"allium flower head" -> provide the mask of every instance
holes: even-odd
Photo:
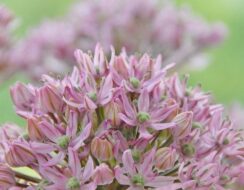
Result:
[[[118,189],[141,190],[145,189],[166,190],[188,189],[192,190],[225,189],[229,185],[243,178],[244,145],[242,132],[235,128],[230,120],[223,117],[223,106],[211,104],[209,93],[202,92],[199,86],[192,88],[187,87],[187,77],[180,78],[177,74],[170,75],[166,74],[173,66],[161,67],[160,59],[155,59],[146,54],[141,56],[136,55],[128,56],[123,52],[117,56],[113,50],[110,58],[106,57],[101,46],[98,44],[93,55],[87,54],[78,49],[75,53],[79,67],[74,67],[73,72],[61,79],[57,79],[46,75],[42,77],[43,85],[38,87],[18,83],[10,89],[17,113],[27,121],[27,135],[20,135],[15,127],[4,127],[0,134],[4,137],[0,140],[2,156],[2,163],[13,168],[23,166],[31,168],[39,174],[38,178],[14,172],[14,175],[6,170],[2,175],[9,181],[0,184],[7,188],[11,186],[18,186],[28,190],[38,188],[50,190],[67,190]],[[134,82],[127,79],[131,76],[136,76],[140,84],[136,86]],[[129,74],[124,76],[123,72]]]
[[[97,42],[101,43],[105,49],[105,54],[109,54],[111,45],[113,45],[117,54],[124,48],[125,48],[129,54],[147,52],[153,55],[161,54],[163,62],[161,64],[166,65],[172,62],[176,62],[178,66],[187,62],[192,58],[196,56],[206,48],[220,43],[226,35],[226,29],[222,23],[209,24],[202,18],[194,14],[188,7],[180,6],[176,6],[174,2],[154,0],[150,1],[144,0],[121,0],[117,1],[113,0],[87,0],[83,1],[79,1],[73,5],[69,13],[63,18],[56,20],[46,22],[30,31],[26,38],[17,44],[12,53],[12,61],[27,71],[30,70],[29,74],[35,77],[46,72],[61,73],[75,63],[73,53],[76,48],[80,48],[86,51],[91,50]],[[96,70],[100,69],[98,76],[107,71],[104,67],[105,60],[103,59],[104,53],[100,51],[93,57],[98,61],[94,61],[95,68],[89,67],[89,63],[83,66],[87,69],[91,69],[92,73],[97,72]],[[137,88],[141,79],[134,75],[138,75],[138,73],[131,73],[127,76],[125,71],[121,70],[122,78],[126,77],[130,81],[133,88]],[[125,70],[129,66],[124,63],[119,63],[115,66]],[[98,60],[104,62],[99,65]],[[82,57],[83,60],[89,57]],[[29,56],[25,56],[28,51]],[[120,62],[125,61],[121,58]]]

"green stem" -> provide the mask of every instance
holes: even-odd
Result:
[[[161,145],[160,146],[160,147],[164,147],[167,146],[171,144],[173,139],[172,135],[170,135],[166,141]]]
[[[103,107],[98,107],[96,110],[96,112],[98,120],[98,125],[99,125],[103,122],[104,118],[104,111]]]

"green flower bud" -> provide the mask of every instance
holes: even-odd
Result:
[[[64,135],[65,136],[62,136],[57,139],[57,143],[61,148],[66,149],[68,147],[70,138],[68,136]]]
[[[149,120],[150,119],[150,115],[148,113],[144,112],[140,112],[137,114],[137,118],[140,123],[143,123]]]
[[[139,174],[137,174],[133,176],[132,179],[132,183],[139,186],[144,186],[144,181],[143,177]]]
[[[228,139],[226,137],[223,141],[223,145],[228,145],[230,143]]]
[[[69,190],[79,190],[80,188],[80,184],[77,178],[73,177],[71,177],[68,181],[66,185],[66,188]]]
[[[131,84],[134,88],[138,88],[140,84],[140,81],[135,77],[131,77],[129,80]]]
[[[183,144],[181,148],[182,153],[186,156],[190,157],[194,155],[195,153],[195,148],[192,144],[188,143],[187,144]]]

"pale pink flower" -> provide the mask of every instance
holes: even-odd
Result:
[[[120,113],[119,115],[121,120],[122,120],[131,126],[138,126],[141,136],[145,136],[149,135],[149,134],[146,129],[151,128],[155,130],[163,130],[169,128],[176,127],[176,123],[174,122],[166,123],[168,122],[163,122],[177,107],[177,105],[173,105],[167,108],[165,102],[158,102],[158,104],[151,104],[150,101],[149,93],[146,89],[144,90],[143,90],[138,99],[138,102],[135,107],[132,102],[130,102],[127,97],[126,94],[122,93],[122,100],[124,108],[124,113]]]
[[[122,168],[118,166],[115,168],[115,176],[119,183],[123,185],[128,185],[130,190],[135,190],[144,189],[144,187],[160,187],[170,185],[175,179],[174,177],[160,176],[156,173],[154,173],[152,169],[154,164],[155,149],[153,149],[153,150],[149,152],[142,162],[143,163],[136,164],[134,160],[133,159],[131,150],[126,150],[123,155],[122,159],[123,163],[123,168]]]
[[[97,85],[95,79],[90,73],[86,73],[85,75],[84,82],[83,86],[79,86],[79,89],[74,90],[67,87],[67,89],[65,89],[69,92],[67,93],[68,97],[66,98],[67,102],[70,106],[75,107],[81,109],[81,108],[89,110],[95,110],[97,107],[106,105],[107,104],[111,101],[113,94],[113,90],[112,85],[113,87],[113,82],[111,76],[111,75],[106,76],[101,79],[101,85],[99,88]]]
[[[52,184],[45,187],[45,189],[50,190],[57,189],[55,190],[68,189],[72,189],[89,190],[93,190],[97,189],[95,183],[91,181],[91,178],[93,174],[94,170],[94,166],[93,161],[91,157],[89,157],[87,162],[84,168],[81,168],[81,166],[78,154],[72,149],[70,148],[68,153],[69,159],[69,170],[64,173],[63,173],[59,170],[56,168],[46,167],[42,167],[40,170],[41,174],[45,176]]]
[[[81,124],[84,125],[82,128],[78,129],[78,117],[77,113],[71,111],[69,118],[69,122],[67,127],[65,131],[62,131],[61,126],[54,127],[52,123],[46,122],[41,122],[38,126],[43,135],[45,140],[44,143],[46,144],[42,144],[42,142],[38,143],[35,143],[31,146],[37,148],[37,150],[34,149],[33,151],[39,153],[45,153],[50,151],[56,151],[57,155],[51,156],[50,160],[46,163],[43,165],[55,165],[63,160],[66,155],[69,148],[74,148],[72,149],[77,150],[85,145],[84,142],[89,136],[91,132],[92,126],[91,122]],[[81,131],[78,135],[77,131],[79,130]]]

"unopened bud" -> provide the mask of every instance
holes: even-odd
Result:
[[[57,92],[52,89],[52,88],[48,86],[44,86],[38,91],[39,103],[40,109],[46,112],[60,112],[62,108],[62,105],[63,101],[61,96],[57,94]]]
[[[121,121],[119,116],[118,115],[120,111],[121,113],[121,107],[119,106],[120,105],[114,102],[112,102],[108,104],[105,108],[105,117],[110,120],[112,125],[115,126],[116,126],[120,125]]]
[[[162,170],[166,170],[172,168],[174,165],[177,159],[176,151],[168,147],[163,147],[165,148],[161,148],[157,150],[155,160],[155,165],[158,169]]]
[[[30,164],[35,163],[36,159],[35,155],[33,153],[30,148],[24,145],[17,143],[19,144],[16,143],[12,144],[11,144],[8,151],[6,152],[5,157],[7,163],[11,166],[17,167],[20,166],[26,166]]]
[[[0,163],[0,189],[8,189],[15,184],[15,175],[14,173],[9,167],[2,163]]]
[[[43,135],[39,128],[39,123],[38,119],[34,118],[30,118],[29,120],[28,118],[28,124],[27,131],[28,129],[29,138],[32,140],[42,140],[44,136]]]
[[[173,133],[173,134],[176,138],[181,139],[187,136],[191,131],[192,125],[192,121],[193,113],[191,112],[185,112],[178,114],[173,120],[177,125],[176,127],[172,129]]]
[[[91,151],[94,156],[98,159],[104,161],[111,159],[113,155],[112,149],[112,145],[107,139],[103,139],[96,137],[92,140],[91,147]]]
[[[34,95],[31,89],[27,86],[21,83],[17,83],[12,87],[10,91],[11,97],[13,102],[17,108],[17,109],[29,111],[32,103],[33,103]]]

